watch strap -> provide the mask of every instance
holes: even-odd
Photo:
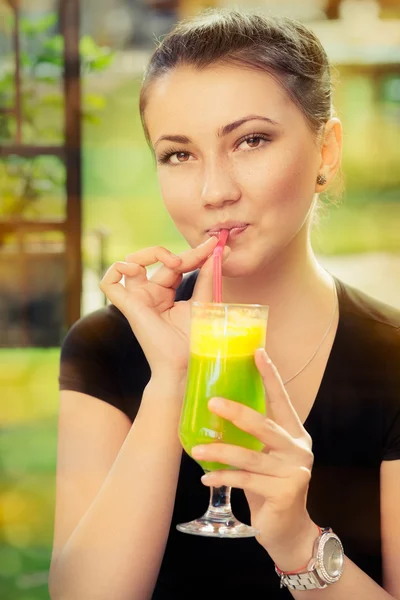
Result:
[[[317,556],[313,556],[307,566],[307,567],[296,572],[291,572],[287,573],[283,572],[275,565],[275,570],[280,579],[280,587],[287,587],[294,590],[302,591],[314,589],[323,589],[328,586],[328,582],[324,581],[319,575],[316,568],[316,562]],[[323,535],[332,533],[332,529],[329,527],[324,528],[318,527],[320,534],[317,538],[314,547],[314,549],[318,548],[319,543]]]
[[[320,582],[314,572],[305,572],[307,573],[292,574],[288,574],[282,573],[280,576],[280,588],[287,587],[294,590],[302,591],[314,589],[322,589],[327,587],[327,584]]]

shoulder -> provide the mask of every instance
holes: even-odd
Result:
[[[355,288],[336,279],[336,283],[338,292],[340,315],[340,321],[345,327],[348,333],[356,335],[366,341],[388,345],[400,351],[400,310],[394,307],[384,303]]]
[[[400,310],[379,301],[360,291],[340,281],[336,280],[339,302],[339,322],[336,339],[334,345],[335,350],[333,363],[335,367],[335,373],[338,379],[343,378],[357,389],[358,395],[364,399],[369,398],[377,401],[377,405],[386,411],[388,415],[397,414],[400,408]]]
[[[343,403],[344,411],[348,416],[347,423],[358,423],[358,433],[354,433],[354,440],[368,439],[368,449],[363,447],[364,457],[374,449],[374,438],[379,439],[379,458],[389,460],[400,458],[400,310],[377,300],[367,294],[335,279],[338,292],[339,306],[339,323],[332,354],[332,363],[333,388]]]
[[[82,317],[72,326],[66,335],[62,345],[62,354],[73,350],[79,347],[87,351],[91,349],[98,352],[100,350],[109,347],[111,352],[114,351],[122,352],[124,348],[124,342],[129,343],[133,337],[131,329],[128,322],[122,313],[112,304]]]
[[[145,357],[126,319],[116,307],[110,305],[87,315],[78,320],[71,328],[66,335],[61,348],[59,379],[60,389],[80,392],[98,398],[115,406],[123,411],[133,420],[138,408],[143,388],[146,384],[149,370]]]

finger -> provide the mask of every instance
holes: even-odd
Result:
[[[120,283],[122,279],[127,273],[134,277],[138,272],[138,265],[134,264],[130,265],[121,262],[113,263],[106,272],[99,285],[100,288],[110,301],[117,306],[121,300],[125,297],[127,292],[124,286]]]
[[[210,472],[202,476],[201,480],[204,485],[216,487],[225,486],[242,489],[247,492],[251,492],[267,499],[278,499],[280,505],[284,504],[290,506],[292,502],[299,495],[299,491],[307,489],[310,481],[311,475],[310,471],[303,467],[297,467],[283,477],[276,477],[239,470],[221,470]]]
[[[272,410],[275,422],[287,431],[291,435],[295,437],[303,437],[306,432],[292,404],[284,386],[278,371],[267,355],[264,349],[258,349],[255,354],[255,362],[262,378],[267,395],[269,406]]]
[[[211,302],[213,299],[213,278],[214,274],[213,261],[213,256],[211,256],[204,263],[198,275],[191,300],[193,302]],[[222,257],[222,262],[226,261],[231,251],[229,247],[225,246]]]
[[[181,284],[183,280],[183,274],[181,274],[177,276],[176,280],[172,283],[170,287],[174,290],[176,291]]]
[[[271,490],[275,490],[277,478],[273,476],[262,475],[243,470],[219,470],[210,472],[202,476],[201,480],[204,485],[217,487],[224,486],[246,490],[262,496],[268,498],[268,494],[273,495]]]
[[[164,287],[169,288],[177,289],[182,280],[181,276],[185,273],[190,272],[200,267],[209,256],[216,245],[216,238],[212,237],[202,244],[193,249],[193,248],[188,249],[178,255],[180,259],[180,263],[171,267],[168,265],[162,266],[152,275],[151,280],[155,283]]]
[[[174,269],[169,268],[163,265],[158,269],[149,277],[149,281],[166,288],[177,290],[183,279],[183,274],[178,272]]]
[[[226,464],[236,468],[256,473],[280,478],[283,474],[283,469],[282,462],[273,455],[257,451],[252,450],[235,445],[213,442],[214,443],[205,444],[193,447],[191,452],[194,459],[209,462],[217,462],[221,464]]]
[[[135,263],[116,262],[108,269],[100,284],[100,288],[114,305],[121,309],[125,301],[128,297],[128,293],[136,289],[140,289],[140,284],[147,280],[147,277],[145,268]],[[130,306],[132,309],[135,305],[130,302]],[[120,282],[124,276],[124,283]]]
[[[213,236],[195,248],[191,248],[179,254],[180,259],[181,258],[182,262],[179,268],[179,272],[186,273],[192,271],[198,268],[211,254],[215,248],[218,242],[218,237]]]
[[[178,266],[181,262],[181,258],[160,245],[139,250],[135,253],[127,255],[126,262],[135,263],[143,267],[149,266],[160,262],[172,269]]]
[[[130,254],[126,257],[129,264],[138,264],[138,269],[135,278],[126,279],[126,288],[131,291],[140,283],[145,283],[148,279],[148,275],[145,266],[149,266],[158,262],[162,262],[162,267],[155,272],[148,280],[158,283],[156,274],[160,269],[164,269],[169,275],[170,282],[164,287],[170,287],[174,289],[180,285],[180,275],[173,270],[181,263],[180,257],[175,255],[165,248],[161,246],[157,246],[144,249],[132,254]]]
[[[271,421],[272,430],[277,429],[270,437],[271,445],[264,445],[264,449],[260,451],[253,450],[237,445],[228,444],[223,442],[214,442],[193,447],[192,452],[193,459],[209,462],[217,462],[221,464],[228,464],[233,467],[263,474],[281,476],[288,468],[304,466],[311,469],[313,465],[314,456],[309,445],[301,440],[290,437],[284,430]]]
[[[255,437],[271,450],[282,451],[286,452],[292,449],[293,442],[288,432],[272,420],[267,418],[262,414],[243,404],[223,398],[212,398],[207,405],[210,411],[233,423],[235,426]]]

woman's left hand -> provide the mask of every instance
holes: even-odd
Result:
[[[307,496],[313,462],[312,441],[294,409],[276,368],[268,358],[264,350],[257,350],[255,358],[257,367],[262,377],[268,398],[268,413],[272,412],[273,420],[242,404],[221,398],[212,398],[209,403],[209,410],[230,421],[241,430],[248,432],[264,444],[264,450],[260,452],[249,450],[238,446],[215,442],[193,448],[191,453],[195,459],[218,462],[231,465],[236,470],[223,470],[211,472],[201,478],[206,486],[230,486],[244,489],[250,508],[252,525],[260,532],[257,539],[280,568],[286,571],[303,567],[297,563],[304,560],[306,564],[311,557],[313,543],[318,535],[317,527],[309,517],[306,507]]]

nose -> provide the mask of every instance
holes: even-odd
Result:
[[[230,172],[229,168],[221,164],[213,164],[206,167],[204,174],[204,182],[202,190],[201,199],[204,206],[218,208],[237,202],[241,196],[241,191],[237,182]]]

